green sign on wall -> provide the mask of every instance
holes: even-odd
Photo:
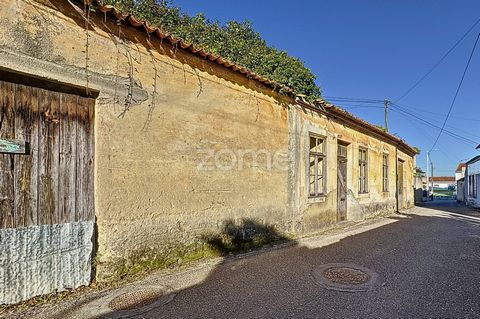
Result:
[[[0,138],[0,153],[5,153],[22,154],[26,154],[26,145],[25,141],[18,140],[4,139]]]

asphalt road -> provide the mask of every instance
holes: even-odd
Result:
[[[411,210],[405,215],[384,219],[373,227],[365,227],[360,231],[350,232],[351,236],[321,236],[307,244],[303,241],[281,248],[268,250],[245,257],[224,260],[211,266],[190,270],[190,277],[196,277],[192,284],[180,284],[186,275],[175,275],[169,278],[158,276],[159,283],[178,287],[169,302],[140,315],[128,318],[459,318],[480,318],[480,211],[461,206],[452,201],[436,201]],[[378,279],[370,290],[362,292],[345,292],[326,289],[314,278],[315,270],[328,263],[348,263],[368,268],[378,274]],[[78,300],[74,303],[53,305],[53,309],[36,309],[28,314],[16,314],[20,318],[88,318],[86,312],[98,314],[88,300],[99,303],[101,297],[85,296],[87,301]],[[105,318],[118,318],[124,314],[109,311]],[[127,289],[134,291],[140,286],[136,284]],[[54,309],[58,315],[50,315]]]
[[[449,213],[476,215],[477,211],[463,208],[451,201],[438,201],[416,208],[416,212],[391,224],[360,234],[346,238],[337,243],[322,248],[314,249],[298,246],[277,250],[217,267],[203,283],[178,292],[173,301],[145,315],[145,318],[252,318],[256,317],[287,318],[480,318],[480,219],[466,218]],[[352,263],[371,269],[379,274],[377,284],[371,291],[351,293],[323,289],[311,274],[315,268],[325,263]]]

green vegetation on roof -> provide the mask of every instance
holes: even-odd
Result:
[[[138,19],[145,20],[152,26],[157,26],[162,30],[197,46],[207,51],[220,56],[236,64],[244,67],[262,76],[292,89],[298,94],[302,94],[310,98],[320,97],[320,89],[315,83],[315,76],[299,59],[289,56],[286,52],[267,45],[266,41],[262,39],[259,33],[254,30],[251,23],[247,21],[242,22],[230,21],[224,24],[207,19],[204,14],[198,14],[194,16],[190,16],[174,6],[171,0],[104,0],[105,4],[114,5],[118,10],[132,14]]]

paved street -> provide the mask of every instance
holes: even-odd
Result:
[[[265,254],[216,269],[204,283],[178,293],[174,300],[163,308],[149,314],[147,318],[196,317],[307,317],[314,318],[347,317],[351,318],[364,317],[402,318],[411,317],[480,317],[480,221],[449,215],[449,211],[462,212],[455,203],[443,201],[417,208],[417,213],[393,223],[343,240],[327,247],[312,249],[298,246]],[[316,266],[333,262],[349,262],[366,267],[378,272],[380,284],[369,292],[348,293],[322,289],[313,278],[312,271]],[[440,210],[434,212],[430,206]],[[439,211],[446,214],[437,215]]]
[[[461,211],[454,202],[440,201],[418,210],[419,212],[397,222],[348,238],[329,246],[317,249],[311,249],[299,246],[277,251],[218,267],[204,283],[178,293],[173,302],[149,314],[147,318],[196,317],[343,317],[480,317],[480,220],[463,219],[457,216],[433,216],[430,206],[448,213]],[[320,265],[334,262],[345,262],[357,264],[376,271],[381,278],[378,287],[368,292],[350,293],[327,290],[319,287],[312,276],[312,269]]]
[[[464,208],[451,201],[438,201],[410,210],[408,214],[388,219],[389,223],[342,239],[329,245],[323,245],[327,236],[320,236],[319,239],[302,241],[286,248],[276,249],[247,257],[222,262],[211,269],[202,281],[176,292],[171,301],[136,318],[251,318],[255,317],[296,318],[442,318],[480,318],[480,219],[477,211]],[[372,270],[378,274],[378,280],[370,291],[353,293],[325,289],[317,282],[312,274],[318,266],[329,263],[352,263]],[[116,316],[114,312],[107,316]]]

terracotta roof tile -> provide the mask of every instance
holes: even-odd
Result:
[[[455,182],[455,177],[451,176],[434,176],[429,178],[430,181],[439,182]]]
[[[103,5],[100,0],[82,0],[86,4],[95,4],[100,12],[111,15],[116,19],[136,28],[141,28],[148,34],[154,35],[160,39],[165,40],[173,45],[177,45],[182,49],[187,50],[194,54],[212,61],[218,64],[256,80],[272,88],[281,88],[286,92],[294,96],[297,96],[292,89],[284,85],[271,80],[223,58],[212,53],[206,52],[202,48],[198,48],[193,44],[185,42],[183,39],[175,37],[162,31],[161,29],[150,26],[147,22],[138,20],[132,14],[124,14],[119,11],[112,5]],[[386,137],[392,141],[404,146],[405,150],[412,155],[417,154],[415,150],[401,139],[384,131],[369,123],[340,108],[333,105],[321,99],[315,104],[309,103],[302,99],[306,103],[312,108],[349,119],[366,128]]]
[[[387,132],[356,116],[339,107],[336,106],[320,98],[319,101],[329,113],[339,115],[343,117],[351,120],[370,130],[388,138],[389,139],[404,146],[406,151],[411,154],[417,154],[417,151],[400,138]]]
[[[153,34],[161,39],[166,39],[169,43],[173,45],[177,44],[182,48],[202,57],[208,59],[233,70],[239,72],[264,84],[273,88],[278,87],[282,88],[287,92],[294,95],[294,91],[290,88],[282,84],[274,82],[245,68],[211,53],[205,51],[200,48],[196,48],[195,45],[185,42],[184,40],[165,33],[160,29],[149,26],[147,22],[138,20],[132,15],[128,14],[124,14],[119,11],[112,5],[103,5],[100,0],[82,0],[86,4],[95,4],[98,8],[99,11],[105,14],[110,14],[116,19],[126,23],[136,28],[142,27],[147,34]]]
[[[461,172],[464,167],[466,167],[466,163],[459,163],[456,169],[456,172]]]

